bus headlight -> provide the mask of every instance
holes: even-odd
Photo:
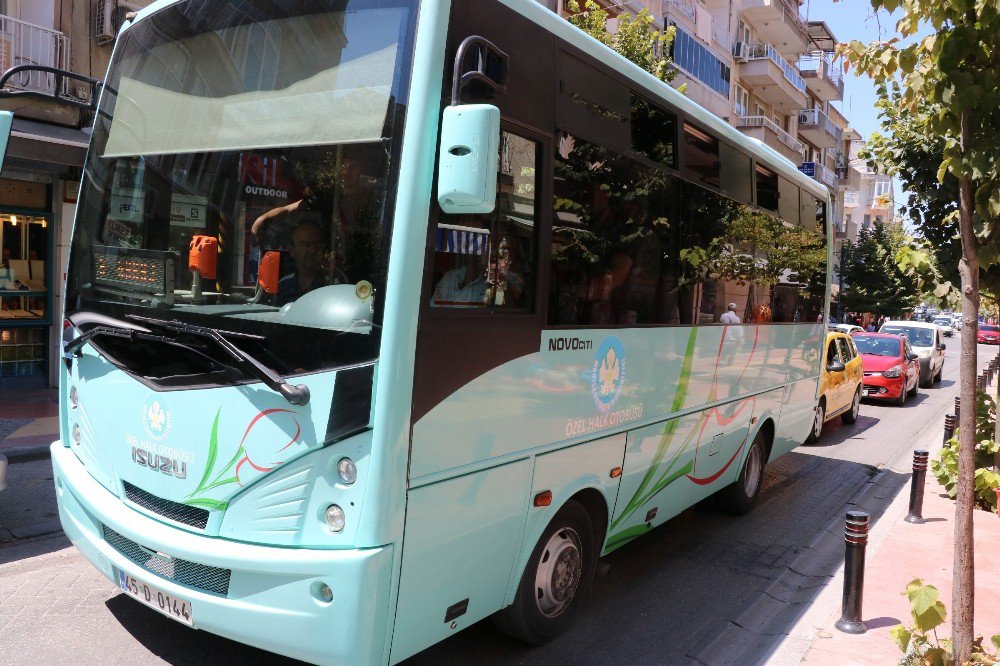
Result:
[[[77,388],[74,386],[70,388],[69,395],[69,401],[72,409],[76,409],[79,405],[78,392]]]
[[[71,431],[71,435],[74,443],[79,445],[81,441],[81,430],[79,424],[73,424]]]
[[[343,530],[346,524],[346,517],[342,508],[336,504],[332,504],[326,509],[325,516],[325,521],[328,528],[333,532],[339,532]]]
[[[356,465],[352,459],[347,457],[340,459],[338,465],[338,474],[342,482],[347,485],[353,484],[357,479],[357,469]]]

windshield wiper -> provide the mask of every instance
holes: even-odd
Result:
[[[213,328],[189,324],[176,320],[167,321],[133,315],[128,315],[129,319],[150,324],[180,333],[185,333],[206,338],[214,342],[236,362],[236,367],[249,376],[259,380],[271,389],[284,397],[289,403],[300,406],[308,404],[310,397],[310,391],[304,384],[294,385],[288,383],[272,370],[264,365],[255,358],[232,343],[226,336],[228,335],[260,340],[260,336],[223,332]]]
[[[107,336],[125,339],[130,341],[143,340],[156,341],[183,347],[188,347],[168,337],[153,334],[148,331],[104,324],[92,328],[65,343],[63,347],[63,357],[68,360],[82,357],[82,347],[91,339],[98,336]]]

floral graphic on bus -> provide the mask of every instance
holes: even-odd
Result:
[[[269,409],[259,412],[248,424],[234,454],[228,461],[216,470],[219,449],[218,434],[221,408],[217,411],[210,436],[208,456],[203,475],[197,488],[186,497],[185,504],[218,510],[225,509],[229,503],[206,495],[212,490],[235,483],[241,488],[261,474],[271,471],[287,460],[295,443],[299,441],[301,429],[296,412],[286,409]]]
[[[591,388],[596,407],[602,412],[610,411],[621,395],[626,376],[625,355],[624,347],[619,338],[612,336],[605,339],[599,347],[594,362],[591,378]]]

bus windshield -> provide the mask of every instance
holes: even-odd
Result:
[[[393,185],[411,57],[416,0],[252,0],[214,5],[192,1],[176,3],[136,23],[122,35],[108,76],[85,169],[67,284],[67,317],[79,330],[96,321],[140,325],[140,320],[175,320],[237,333],[234,343],[260,355],[281,375],[309,372],[372,360],[377,354],[390,232]],[[176,346],[154,352],[107,337],[92,339],[103,353],[146,379],[184,376],[186,386],[207,369]],[[159,365],[149,363],[149,355],[168,358]]]

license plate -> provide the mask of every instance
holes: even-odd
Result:
[[[118,571],[118,578],[120,587],[124,592],[146,605],[176,620],[188,625],[193,624],[190,602],[163,591],[123,572]]]

